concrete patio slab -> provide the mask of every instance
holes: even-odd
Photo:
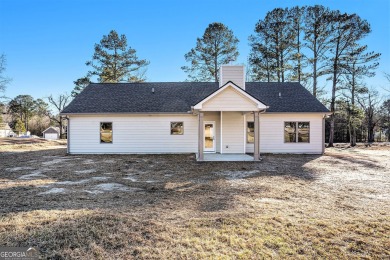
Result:
[[[210,153],[204,153],[204,160],[202,161],[254,161],[254,157],[246,154],[228,154]]]

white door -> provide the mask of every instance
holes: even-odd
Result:
[[[215,122],[204,122],[204,152],[213,152],[217,151],[215,149],[216,146],[215,143],[216,138],[215,137]]]

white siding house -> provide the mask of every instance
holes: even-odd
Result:
[[[155,153],[196,153],[198,140],[197,137],[197,118],[192,115],[176,115],[172,114],[162,115],[155,114],[137,115],[128,114],[122,115],[109,114],[107,115],[93,115],[69,116],[68,132],[69,134],[69,153],[79,154],[88,153],[113,153],[128,153],[132,154]],[[112,122],[112,143],[102,143],[100,137],[100,122]],[[170,126],[171,122],[183,122],[184,126],[184,133],[181,135],[171,135],[171,131]]]
[[[91,84],[80,94],[60,113],[68,118],[68,152],[74,154],[93,153],[108,154],[181,153],[197,153],[197,160],[203,160],[206,153],[232,154],[253,154],[253,159],[258,160],[261,153],[294,153],[321,154],[324,150],[324,118],[330,113],[325,107],[298,83],[245,83],[245,72],[243,66],[221,66],[221,83],[188,82],[174,83],[137,83]]]

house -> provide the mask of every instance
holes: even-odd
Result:
[[[0,137],[7,137],[11,135],[12,134],[13,134],[12,130],[7,123],[0,123]]]
[[[51,126],[42,132],[43,136],[44,139],[51,140],[56,140],[60,138],[60,128]]]
[[[197,160],[206,160],[209,154],[254,154],[253,160],[259,160],[260,153],[289,153],[322,154],[324,150],[324,120],[330,111],[298,83],[279,83],[245,82],[244,66],[223,65],[220,70],[220,83],[205,82],[139,83],[93,83],[88,86],[60,113],[68,119],[68,154],[101,153],[105,154],[124,153],[135,154],[142,153],[197,153]]]

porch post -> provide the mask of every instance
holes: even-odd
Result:
[[[204,114],[200,112],[199,111],[198,118],[198,161],[203,161],[204,159],[204,121]]]
[[[260,156],[259,143],[259,113],[260,112],[256,111],[254,113],[254,161],[259,161]]]

